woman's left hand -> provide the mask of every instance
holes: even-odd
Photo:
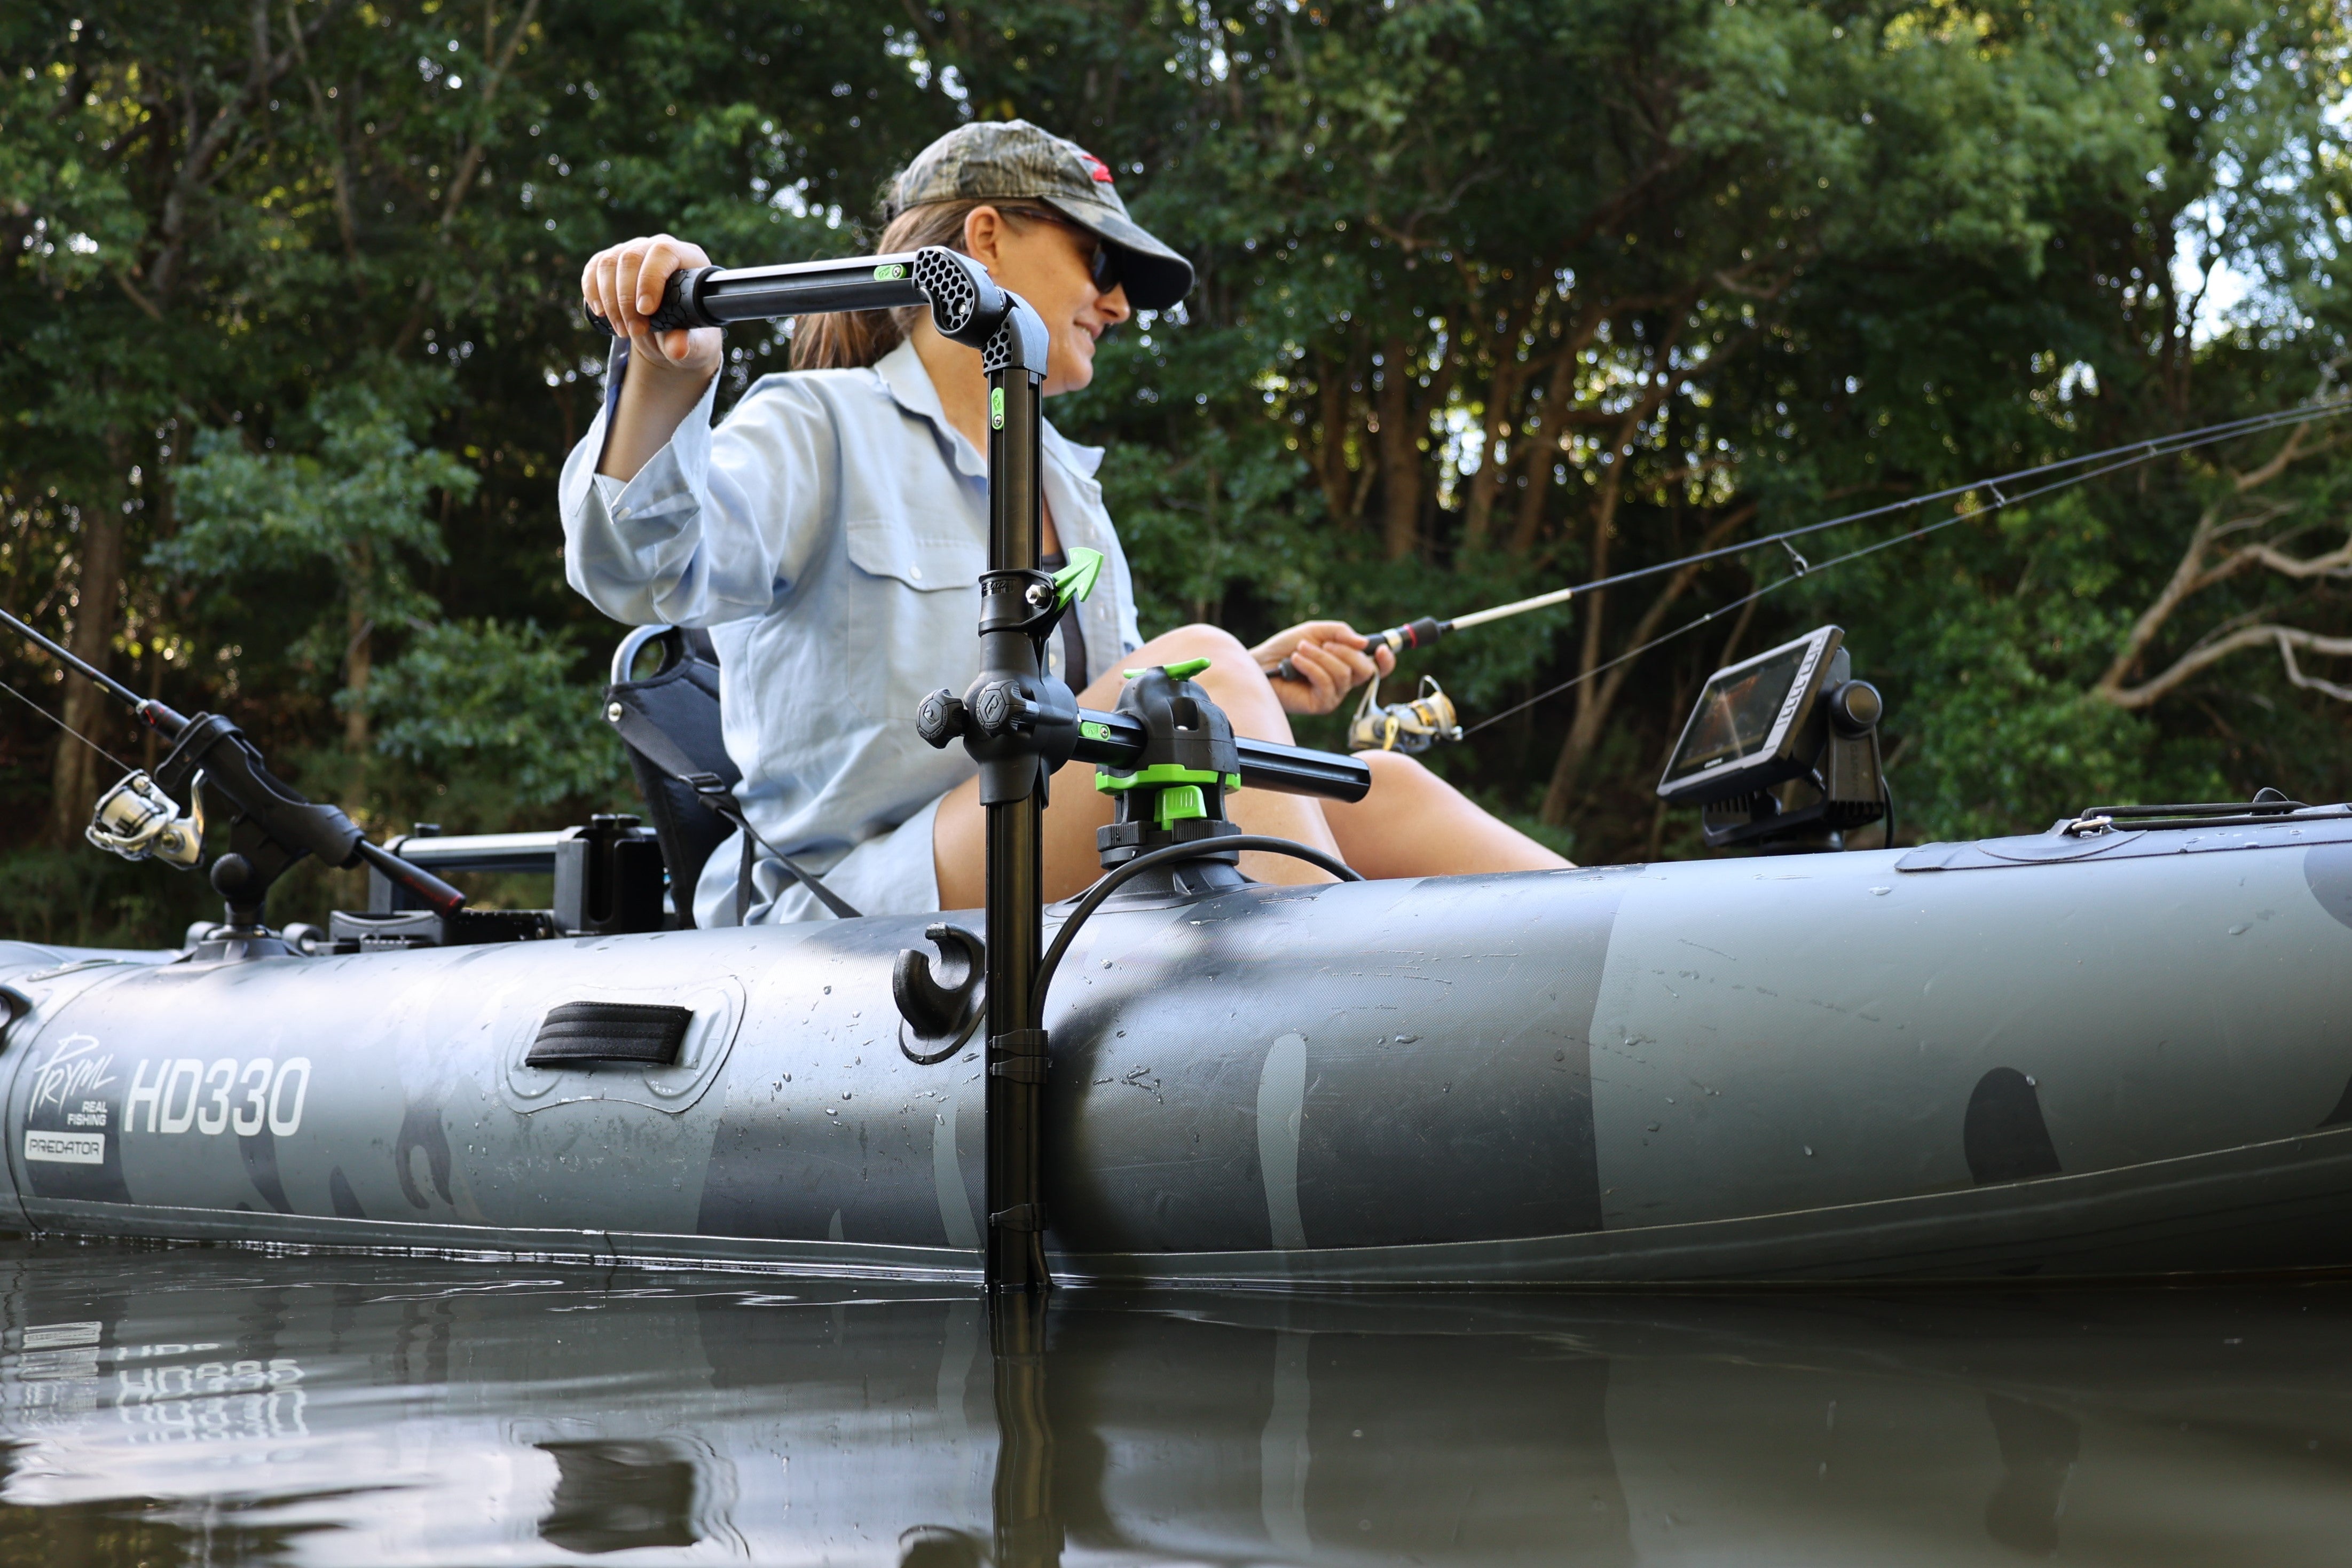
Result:
[[[1313,621],[1276,634],[1251,651],[1254,660],[1269,674],[1270,684],[1286,711],[1299,714],[1325,714],[1334,711],[1352,690],[1376,676],[1392,673],[1395,656],[1385,646],[1370,654],[1361,650],[1366,636],[1342,621]],[[1286,657],[1300,678],[1292,680],[1274,674]]]

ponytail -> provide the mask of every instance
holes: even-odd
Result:
[[[797,318],[793,326],[790,363],[794,371],[869,367],[904,343],[925,311],[923,307],[905,307],[891,310],[818,313]],[[909,207],[890,219],[877,246],[877,254],[896,254],[938,246],[963,252],[965,220],[973,210],[989,205],[1017,226],[1024,220],[1052,220],[1052,214],[1009,202],[982,198],[962,198]]]

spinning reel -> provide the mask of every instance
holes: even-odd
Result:
[[[205,826],[202,789],[204,775],[197,772],[191,792],[192,810],[183,816],[176,802],[144,771],[134,771],[114,786],[98,802],[85,837],[93,845],[131,862],[153,859],[177,869],[193,869],[201,860]]]
[[[1378,702],[1379,678],[1369,683],[1349,726],[1347,744],[1349,752],[1374,750],[1395,751],[1413,755],[1427,751],[1438,741],[1457,742],[1464,735],[1454,704],[1433,676],[1423,675],[1416,695],[1409,701],[1382,705]]]

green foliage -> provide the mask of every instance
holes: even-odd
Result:
[[[597,405],[603,348],[576,317],[578,267],[614,237],[666,228],[738,263],[853,253],[871,240],[875,193],[907,155],[962,118],[1021,115],[1071,134],[1107,159],[1139,217],[1200,263],[1194,296],[1104,342],[1094,388],[1050,410],[1066,433],[1109,446],[1102,479],[1135,563],[1147,629],[1209,619],[1253,637],[1317,614],[1371,626],[1456,612],[2039,462],[2334,393],[2352,343],[2347,16],[2331,0],[1949,5],[1909,0],[1431,0],[1311,6],[1265,0],[1002,0],[992,6],[516,0],[69,7],[32,0],[0,12],[0,601],[60,634],[94,626],[115,667],[181,707],[230,710],[301,785],[340,794],[369,821],[538,826],[627,796],[591,697],[614,636],[561,580],[553,478]],[[2276,434],[2099,481],[1734,601],[1786,571],[1778,549],[1636,582],[1415,654],[1477,721],[1528,702],[1436,760],[1449,777],[1593,861],[1692,851],[1693,824],[1659,815],[1650,785],[1696,685],[1718,663],[1834,619],[1883,690],[1907,838],[2031,829],[2096,799],[2352,795],[2352,751],[2324,651],[2290,671],[2264,628],[2342,637],[2348,465],[2326,437]],[[120,901],[111,865],[86,883],[14,860],[16,930],[177,929]],[[52,733],[0,708],[0,793],[39,819]],[[733,333],[724,398],[783,363],[782,329]],[[1938,509],[1806,542],[1814,562],[1949,513]],[[11,648],[0,675],[57,706],[45,672]],[[1637,643],[1719,610],[1697,632],[1620,662]],[[120,581],[84,580],[118,540]],[[2213,278],[2246,290],[2217,313]]]
[[[570,678],[580,658],[567,640],[530,622],[486,621],[436,624],[418,629],[399,658],[379,671],[364,699],[378,725],[377,747],[435,781],[491,780],[516,814],[569,802],[591,801],[623,810],[627,784],[621,749],[597,715],[597,690]]]
[[[373,380],[326,389],[283,434],[284,440],[313,450],[255,450],[239,432],[198,429],[190,443],[191,460],[179,473],[180,530],[151,549],[148,561],[172,580],[227,587],[236,603],[271,592],[294,592],[313,578],[332,584],[330,595],[303,594],[304,603],[341,621],[390,622],[430,614],[437,607],[415,584],[409,559],[440,565],[449,555],[441,529],[428,507],[436,495],[460,504],[477,489],[480,476],[446,452],[419,446],[411,430],[424,410],[402,413],[387,392],[400,385],[396,375],[382,372]],[[320,642],[339,653],[344,627],[322,620],[305,635],[310,662],[320,662]]]

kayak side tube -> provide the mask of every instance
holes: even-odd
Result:
[[[1979,869],[1898,870],[1899,855],[1869,852],[1239,892],[1190,905],[1106,910],[1081,931],[1053,992],[1047,1193],[1061,1278],[1165,1283],[1537,1284],[2126,1276],[2352,1264],[2352,846],[2316,825],[2187,853],[1942,859]],[[976,1280],[983,1198],[977,1052],[924,1068],[900,1053],[889,966],[932,916],[203,966],[137,956],[59,975],[32,949],[0,946],[0,977],[34,1003],[5,1039],[7,1164],[26,1227],[110,1234],[711,1262],[860,1275]],[[530,1061],[551,1012],[581,1002],[685,1010],[670,1061]]]

